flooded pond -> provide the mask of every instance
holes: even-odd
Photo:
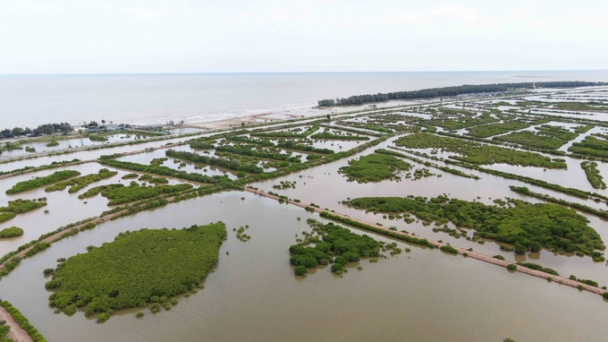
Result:
[[[332,275],[328,268],[320,269],[304,278],[294,278],[287,247],[295,242],[295,234],[310,230],[304,221],[310,217],[321,220],[314,214],[307,214],[304,210],[246,193],[229,192],[182,202],[141,214],[105,223],[94,229],[64,240],[21,264],[10,276],[0,282],[0,293],[18,307],[49,341],[113,341],[222,340],[308,341],[315,340],[350,341],[365,338],[373,339],[431,341],[451,339],[461,341],[500,341],[507,337],[517,340],[551,341],[560,340],[601,340],[608,332],[602,316],[608,308],[600,297],[517,273],[511,274],[502,268],[476,261],[397,243],[402,247],[410,247],[413,251],[372,264],[365,260],[361,261],[362,271],[353,267],[342,277]],[[140,320],[130,311],[115,315],[105,323],[99,325],[79,312],[72,317],[54,313],[48,306],[48,293],[44,288],[42,269],[55,266],[55,259],[85,252],[87,246],[110,241],[120,232],[142,228],[181,227],[218,221],[226,222],[229,236],[220,249],[220,261],[214,272],[208,275],[204,289],[187,298],[179,298],[179,304],[170,311],[151,315],[148,309]],[[250,242],[238,242],[232,228],[249,225]],[[269,327],[269,322],[280,322]]]

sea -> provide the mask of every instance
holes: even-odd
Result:
[[[216,121],[230,118],[260,114],[274,114],[281,115],[315,113],[312,109],[320,99],[342,97],[354,95],[414,90],[428,88],[469,84],[557,81],[567,80],[578,81],[608,81],[608,70],[594,71],[534,71],[416,72],[246,73],[156,74],[66,75],[0,75],[0,128],[27,127],[33,128],[45,123],[64,122],[76,125],[91,121],[149,125],[183,121],[188,124]]]

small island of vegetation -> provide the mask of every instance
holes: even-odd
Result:
[[[381,251],[389,251],[393,255],[401,253],[401,249],[397,248],[396,243],[386,245],[382,242],[377,241],[366,235],[359,235],[351,232],[350,230],[337,225],[332,222],[324,224],[312,219],[308,219],[307,223],[312,227],[313,233],[311,234],[304,232],[305,239],[298,239],[298,244],[290,246],[289,250],[292,255],[290,259],[290,263],[295,266],[294,273],[297,275],[302,276],[307,274],[307,268],[313,268],[319,265],[327,265],[331,263],[331,272],[341,275],[344,271],[344,266],[351,262],[358,262],[361,258],[374,257],[379,257]],[[315,247],[309,247],[310,244],[315,244]]]
[[[0,230],[0,239],[16,237],[24,235],[23,234],[23,229],[13,226],[11,227]]]
[[[481,203],[448,198],[446,195],[428,199],[410,196],[405,198],[399,197],[370,197],[358,198],[342,202],[354,207],[374,212],[393,213],[410,213],[425,222],[434,222],[438,225],[444,225],[451,221],[458,227],[470,228],[475,230],[474,240],[482,237],[514,245],[515,254],[524,254],[530,251],[537,252],[543,247],[551,250],[567,252],[577,252],[597,258],[601,258],[601,253],[595,250],[604,250],[605,246],[599,234],[592,228],[587,225],[588,219],[569,208],[553,204],[532,204],[518,200],[499,201],[502,206],[492,206]]]
[[[339,169],[339,172],[344,174],[348,177],[349,181],[355,180],[360,183],[373,182],[377,182],[388,179],[397,179],[401,178],[394,174],[399,171],[408,171],[412,165],[393,156],[385,154],[374,153],[366,156],[363,156],[356,160],[350,160],[348,166],[345,166]]]
[[[49,298],[49,304],[68,314],[74,313],[77,308],[83,308],[86,316],[101,313],[97,320],[106,321],[113,311],[126,308],[143,307],[152,302],[152,309],[156,311],[172,297],[202,287],[202,282],[208,272],[218,261],[219,248],[226,235],[226,228],[223,222],[180,229],[143,230],[118,234],[113,242],[104,244],[97,248],[92,248],[86,253],[74,256],[58,266],[50,281],[44,286],[55,291]]]
[[[44,189],[46,192],[61,191],[70,186],[68,193],[75,193],[89,185],[95,182],[110,178],[116,175],[118,173],[115,171],[111,171],[106,168],[102,168],[97,174],[91,174],[84,176],[70,179],[66,181],[59,182]]]
[[[14,201],[9,201],[8,206],[4,207],[0,207],[0,223],[5,222],[13,218],[18,214],[28,212],[47,205],[45,198],[41,198],[39,201],[18,199]]]
[[[58,171],[48,176],[42,177],[38,177],[33,179],[20,182],[16,183],[11,189],[6,190],[6,194],[14,194],[27,191],[33,189],[69,179],[80,175],[81,173],[77,171],[71,170],[64,170],[62,171]]]

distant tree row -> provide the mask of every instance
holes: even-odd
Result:
[[[16,127],[12,129],[5,129],[0,132],[0,138],[11,138],[15,137],[22,136],[29,134],[33,136],[47,135],[55,133],[61,133],[66,134],[72,131],[72,127],[69,123],[65,122],[66,123],[52,123],[40,125],[36,129],[24,128]]]
[[[464,94],[483,93],[502,92],[517,89],[530,89],[535,87],[548,88],[566,88],[588,86],[608,85],[604,82],[563,81],[558,82],[516,83],[476,85],[466,85],[438,88],[424,89],[422,90],[372,94],[351,96],[347,98],[326,99],[318,101],[318,106],[323,107],[353,105],[359,105],[367,103],[381,102],[400,99],[400,100],[455,96]]]

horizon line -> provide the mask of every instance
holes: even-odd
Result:
[[[0,74],[0,77],[23,76],[144,76],[148,75],[152,76],[169,75],[216,75],[239,74],[346,74],[365,73],[370,74],[393,73],[471,73],[494,72],[579,72],[602,71],[608,71],[608,69],[563,69],[559,70],[553,69],[526,69],[516,70],[451,70],[429,71],[233,71],[211,72],[127,72],[73,73],[26,73]]]

